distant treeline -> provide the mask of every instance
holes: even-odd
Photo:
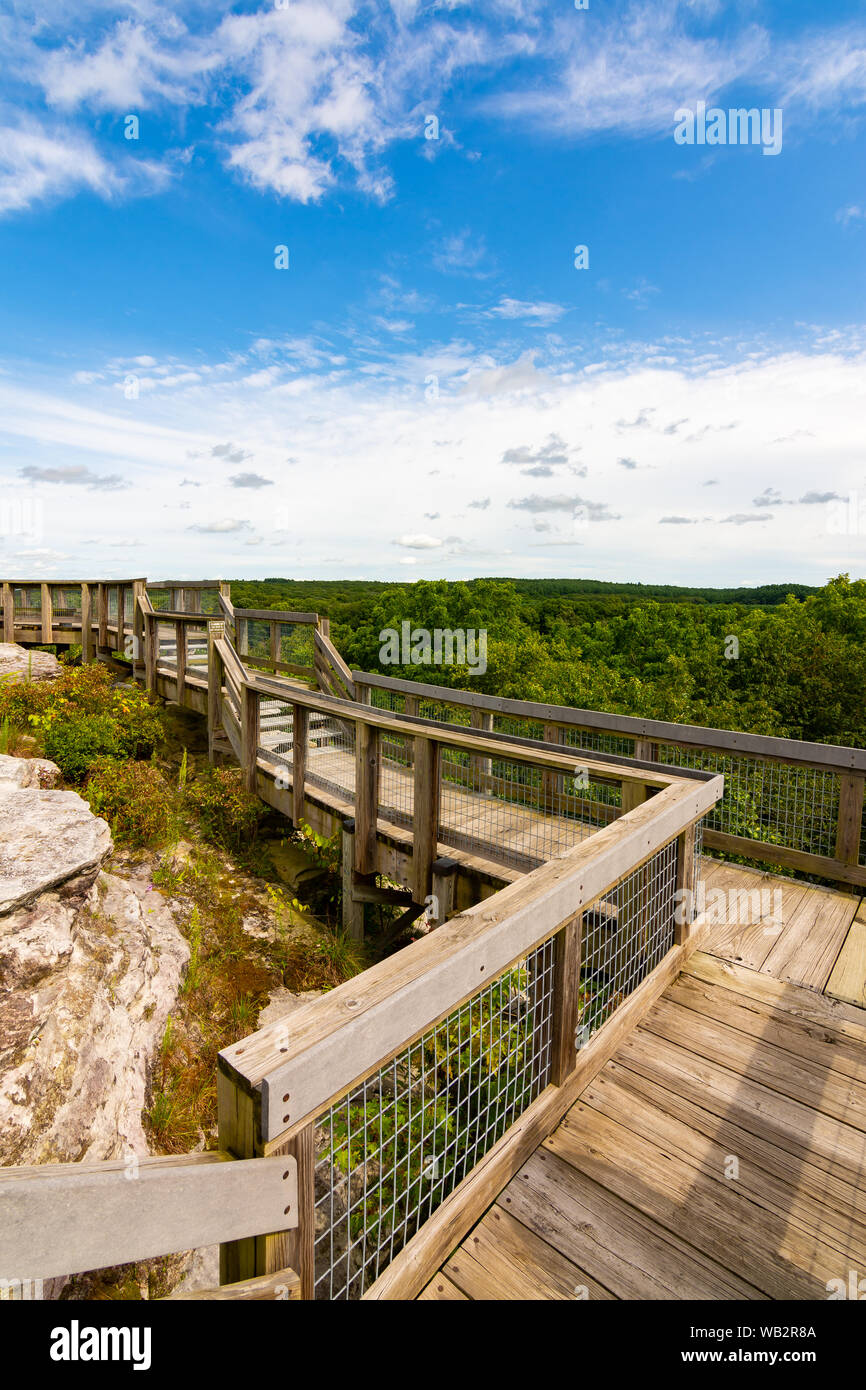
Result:
[[[796,583],[717,589],[566,579],[489,579],[403,583],[273,579],[231,582],[233,602],[242,607],[312,610],[330,617],[333,641],[351,666],[444,685],[462,686],[494,694],[670,720],[866,746],[866,582],[841,575],[820,589]],[[414,627],[487,629],[488,665],[484,676],[459,667],[381,666],[379,632],[408,620]]]

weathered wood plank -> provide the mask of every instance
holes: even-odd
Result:
[[[866,1010],[866,905],[862,904],[848,932],[825,988],[825,993]]]

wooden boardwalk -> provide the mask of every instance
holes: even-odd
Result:
[[[586,1088],[555,1131],[544,1140],[421,1294],[421,1299],[827,1299],[829,1282],[866,1272],[866,1007],[866,908],[858,897],[705,860],[707,886],[781,892],[782,921],[769,920],[758,895],[737,926],[713,926],[684,970]]]

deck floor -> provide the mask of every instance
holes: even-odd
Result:
[[[707,886],[779,889],[782,894],[782,924],[769,920],[757,897],[738,925],[714,928],[680,975],[621,1046],[420,1295],[421,1299],[827,1299],[829,1280],[848,1280],[850,1270],[866,1271],[866,1008],[866,914],[859,898],[705,860]]]

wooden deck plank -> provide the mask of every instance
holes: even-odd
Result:
[[[740,1147],[725,1143],[707,1132],[707,1127],[696,1122],[695,1107],[690,1107],[685,1121],[673,1113],[666,1094],[658,1088],[652,1098],[622,1083],[612,1071],[605,1070],[588,1086],[582,1097],[586,1104],[638,1134],[652,1137],[684,1158],[723,1189],[731,1186],[759,1206],[797,1227],[807,1236],[814,1235],[858,1268],[866,1264],[866,1226],[848,1215],[837,1224],[827,1209],[826,1196],[803,1190],[790,1174],[779,1178],[769,1145],[757,1157],[754,1146]],[[731,1167],[731,1160],[736,1159],[736,1171]]]
[[[506,1212],[494,1207],[477,1225],[444,1267],[445,1275],[470,1298],[477,1301],[506,1299],[571,1301],[587,1296],[593,1300],[608,1300],[613,1296],[595,1280]]]
[[[866,1008],[866,901],[862,901],[848,932],[825,988],[826,994],[862,1008]]]
[[[860,1041],[852,1041],[837,1033],[832,1035],[826,1026],[796,1019],[783,1010],[771,1011],[746,995],[707,983],[688,975],[682,975],[667,989],[665,997],[670,1001],[690,1009],[699,1016],[730,1027],[755,1039],[782,1049],[794,1057],[810,1061],[822,1069],[832,1061],[833,1071],[866,1085],[866,1049]]]
[[[859,905],[859,899],[851,895],[810,887],[801,901],[796,905],[760,969],[778,979],[820,991],[824,990]]]
[[[782,921],[786,922],[806,895],[807,885],[742,866],[718,862],[705,881],[708,893],[721,890],[729,894],[729,914],[734,920],[718,923],[710,929],[704,948],[710,954],[759,970],[768,957],[785,926],[768,921],[774,914],[777,893],[781,893]]]
[[[753,1133],[728,1118],[722,1102],[719,1114],[646,1076],[630,1070],[618,1061],[612,1059],[602,1075],[615,1081],[622,1087],[657,1104],[661,1108],[719,1143],[725,1151],[756,1163],[764,1172],[772,1174],[824,1203],[819,1232],[826,1227],[847,1236],[853,1226],[866,1230],[866,1192],[845,1179],[814,1165],[811,1159],[797,1154],[761,1134]]]
[[[656,1033],[668,1040],[716,1060],[733,1071],[808,1106],[819,1105],[823,1114],[866,1132],[866,1086],[839,1071],[830,1047],[824,1065],[817,1064],[764,1041],[754,1039],[733,1028],[705,1017],[696,1020],[693,1011],[675,1003],[667,992],[651,1009],[642,1023],[642,1029]]]
[[[543,1144],[547,1148],[744,1279],[748,1279],[773,1299],[809,1299],[826,1297],[827,1281],[839,1276],[840,1257],[836,1251],[751,1202],[729,1184],[723,1191],[690,1163],[611,1120],[579,1101],[556,1131]]]
[[[580,1173],[557,1156],[540,1147],[500,1197],[497,1203],[574,1262],[592,1270],[596,1278],[620,1300],[658,1300],[760,1298],[754,1287],[726,1270],[616,1195]]]
[[[734,963],[721,961],[702,952],[695,952],[686,962],[683,973],[711,984],[718,984],[739,994],[755,1000],[769,1009],[814,1023],[838,1036],[866,1045],[866,1011],[830,997],[795,987],[762,973],[744,968]]]
[[[858,1129],[825,1116],[808,1105],[792,1099],[726,1067],[656,1035],[641,1030],[623,1042],[616,1059],[631,1070],[676,1091],[696,1105],[703,1106],[822,1169],[861,1187],[866,1169],[866,1136]]]
[[[468,1301],[467,1296],[443,1274],[439,1272],[421,1292],[418,1296],[418,1301]]]

